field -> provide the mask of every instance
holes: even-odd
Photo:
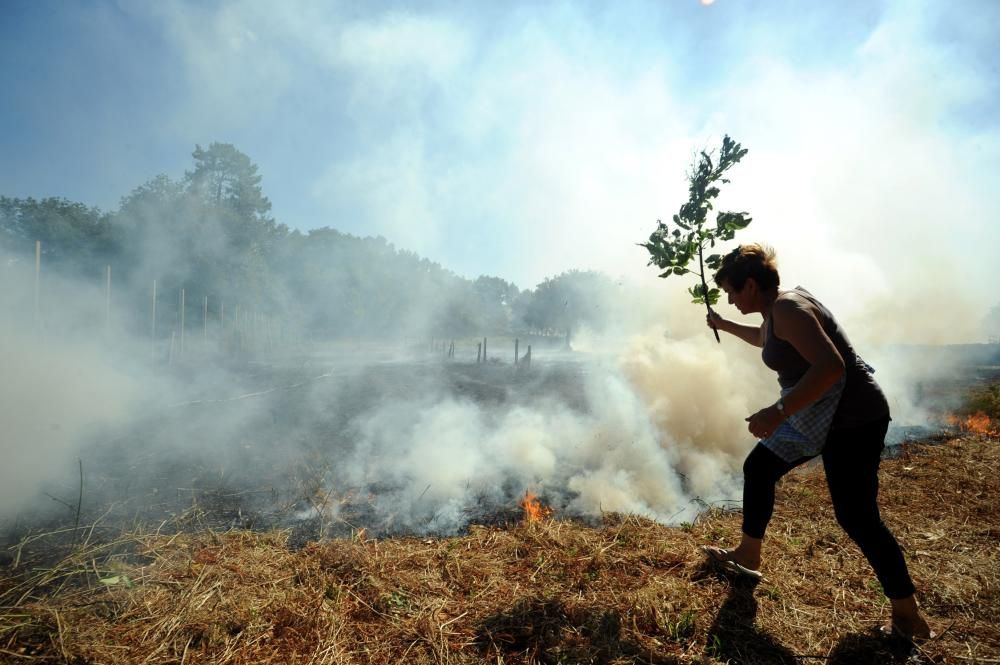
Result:
[[[940,637],[917,646],[879,636],[876,628],[888,619],[888,606],[866,563],[834,521],[821,471],[813,467],[794,473],[779,486],[778,507],[765,548],[764,579],[759,585],[727,577],[705,563],[699,544],[732,544],[739,534],[739,513],[722,507],[706,508],[691,522],[668,526],[632,515],[606,513],[597,521],[561,511],[532,520],[516,505],[523,487],[509,487],[465,507],[463,528],[453,533],[387,520],[367,496],[329,496],[331,482],[349,478],[336,468],[279,464],[273,445],[275,435],[349,443],[350,426],[333,411],[321,420],[294,385],[322,385],[329,370],[297,366],[245,373],[240,395],[253,395],[285,373],[284,388],[263,397],[220,401],[205,394],[143,423],[141,431],[88,451],[84,515],[74,516],[74,501],[62,496],[62,515],[43,510],[9,529],[0,570],[0,661],[32,663],[842,663],[1000,663],[1000,508],[1000,452],[994,411],[976,426],[975,411],[994,408],[998,386],[990,381],[963,384],[964,402],[976,410],[955,412],[953,429],[912,437],[882,463],[882,515],[904,548],[924,608]],[[393,400],[444,385],[488,404],[529,403],[555,391],[573,405],[580,368],[570,363],[536,374],[511,372],[509,367],[401,366],[388,361],[343,392],[332,382],[321,400]],[[212,410],[214,420],[231,408],[243,444],[204,467],[197,440],[180,458],[154,434],[211,437],[193,411]]]
[[[516,502],[525,488],[514,484],[492,489],[489,497],[470,490],[455,519],[435,518],[436,505],[418,501],[423,485],[412,496],[405,480],[383,472],[390,456],[402,452],[388,442],[426,413],[456,404],[469,405],[486,419],[548,399],[576,414],[588,409],[580,384],[588,366],[549,350],[544,371],[520,370],[509,363],[441,363],[440,354],[403,353],[401,357],[367,348],[238,365],[223,372],[193,364],[174,368],[176,389],[122,429],[97,437],[79,453],[80,479],[75,458],[62,481],[44,489],[46,498],[0,529],[0,545],[10,545],[38,530],[58,530],[93,521],[108,525],[165,523],[218,530],[237,528],[256,530],[288,529],[293,547],[326,536],[347,536],[361,526],[377,536],[407,533],[450,533],[470,522],[497,521],[520,512]],[[363,430],[375,420],[393,422],[394,430],[376,437]],[[400,515],[392,502],[414,506],[408,514]],[[77,515],[77,491],[82,491],[83,515]]]

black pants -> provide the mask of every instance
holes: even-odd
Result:
[[[822,453],[822,458],[836,518],[849,537],[856,542],[874,570],[889,599],[906,598],[915,592],[900,547],[881,519],[877,503],[878,485],[877,474],[889,418],[858,427],[831,430]],[[784,475],[810,458],[802,458],[793,462],[786,462],[759,443],[750,453],[744,465],[743,533],[754,538],[762,538],[773,513],[776,483]]]

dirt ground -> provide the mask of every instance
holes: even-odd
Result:
[[[883,462],[881,478],[883,517],[904,548],[921,604],[940,636],[918,645],[880,636],[877,628],[888,620],[889,606],[861,553],[836,525],[821,469],[814,467],[791,474],[779,487],[777,510],[765,545],[764,582],[730,578],[706,563],[699,544],[733,544],[739,535],[739,513],[710,510],[693,523],[671,528],[638,518],[608,514],[598,527],[555,518],[501,526],[473,526],[464,537],[371,539],[364,533],[290,549],[287,531],[199,530],[163,535],[141,529],[111,534],[94,525],[77,544],[57,546],[58,534],[41,534],[8,550],[0,575],[0,661],[17,663],[571,663],[1000,663],[1000,448],[997,434],[966,434],[903,445],[898,455]],[[36,547],[50,537],[52,547]]]

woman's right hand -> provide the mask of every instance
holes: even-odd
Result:
[[[713,310],[709,310],[709,312],[706,317],[706,322],[708,327],[717,329],[721,330],[723,325],[726,320],[720,315]]]

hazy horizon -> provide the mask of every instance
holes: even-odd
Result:
[[[727,337],[718,345],[686,291],[690,278],[658,279],[641,243],[687,199],[686,173],[699,149],[714,149],[726,133],[750,150],[723,189],[718,208],[747,211],[755,221],[733,243],[759,239],[776,247],[784,286],[804,285],[832,310],[884,386],[898,425],[932,425],[953,403],[925,386],[953,378],[956,358],[899,353],[899,345],[974,343],[988,340],[987,317],[996,305],[1000,147],[995,47],[1000,41],[1000,4],[984,0],[947,4],[896,0],[809,5],[755,0],[515,3],[194,2],[8,0],[1,24],[0,197],[58,197],[114,211],[122,198],[161,173],[171,178],[123,216],[121,245],[101,236],[107,256],[115,255],[113,305],[108,309],[101,265],[76,273],[44,269],[38,283],[32,260],[9,261],[3,246],[0,309],[0,453],[0,518],[17,520],[21,510],[73,508],[78,462],[87,464],[87,500],[149,501],[156,511],[193,488],[208,494],[232,483],[237,491],[274,481],[262,502],[307,513],[314,489],[334,498],[369,492],[371,516],[413,529],[459,530],[471,507],[512,503],[528,489],[544,488],[569,515],[619,510],[670,522],[698,510],[697,499],[737,497],[739,461],[753,443],[743,418],[777,399],[777,385],[755,348]],[[529,372],[513,365],[510,349],[493,348],[488,364],[475,363],[475,344],[453,359],[428,343],[463,324],[469,337],[517,330],[507,297],[454,278],[493,275],[527,289],[571,269],[604,273],[583,287],[584,312],[570,324],[572,290],[538,300],[546,333],[573,330],[574,351],[536,352]],[[271,209],[259,204],[252,177],[238,182],[245,197],[224,198],[185,178],[196,145],[231,144],[257,166]],[[242,298],[292,331],[286,348],[251,344],[222,322],[220,299]],[[299,343],[306,328],[335,336],[391,334],[403,350],[384,364],[349,346],[338,349]],[[382,237],[406,253],[336,238],[289,241],[266,217],[304,233],[324,226],[358,237]],[[182,362],[173,336],[201,323]],[[159,278],[163,306],[152,317],[149,288]],[[8,218],[23,257],[34,243]]]
[[[870,322],[880,312],[893,321],[881,332],[897,341],[984,341],[979,319],[996,302],[992,265],[998,240],[996,179],[1000,157],[997,78],[990,54],[1000,35],[1000,6],[990,2],[852,2],[829,6],[729,1],[620,2],[613,9],[587,3],[480,5],[373,3],[146,3],[121,0],[89,3],[8,2],[0,32],[3,82],[9,101],[0,112],[0,194],[21,197],[59,196],[112,210],[123,195],[159,173],[181,177],[195,144],[232,143],[257,163],[277,221],[302,231],[327,225],[356,236],[382,236],[463,276],[496,275],[527,288],[571,268],[593,269],[639,281],[652,280],[640,242],[685,199],[685,173],[697,149],[714,147],[726,132],[750,149],[721,204],[751,212],[756,222],[736,240],[767,240],[779,250],[786,285],[807,284],[846,316]]]

